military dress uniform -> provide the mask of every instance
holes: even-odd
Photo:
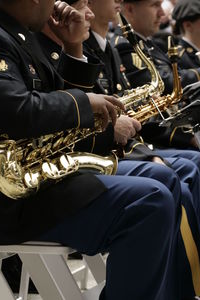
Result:
[[[109,255],[107,266],[107,279],[102,299],[109,300],[113,299],[118,300],[146,299],[147,293],[150,300],[179,299],[179,277],[176,277],[177,263],[175,259],[178,250],[176,244],[180,223],[179,182],[175,175],[171,176],[170,192],[164,185],[153,179],[118,176],[117,177],[77,173],[55,184],[51,185],[31,196],[15,201],[0,193],[0,244],[20,243],[28,240],[43,239],[50,241],[57,241],[89,254],[108,251]],[[44,56],[38,44],[31,33],[10,16],[1,11],[0,16],[0,73],[1,95],[0,127],[3,133],[7,133],[12,138],[37,137],[48,133],[52,133],[74,127],[93,127],[93,115],[86,94],[78,89],[65,90],[64,76],[58,67],[57,71],[51,66]],[[61,55],[62,64],[67,68],[65,55]],[[177,196],[173,198],[172,193]]]

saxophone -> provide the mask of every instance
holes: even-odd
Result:
[[[113,175],[116,173],[118,159],[113,151],[110,155],[106,157],[84,152],[75,152],[74,147],[77,142],[97,133],[102,132],[101,123],[96,117],[94,129],[86,128],[80,129],[76,128],[51,134],[45,135],[35,139],[21,139],[16,141],[10,139],[4,134],[0,143],[0,191],[8,197],[16,200],[21,198],[25,198],[33,193],[38,191],[41,186],[50,180],[58,181],[75,172],[82,168],[83,169],[91,170],[102,174]]]
[[[118,21],[124,37],[128,40],[137,54],[147,67],[151,75],[151,82],[139,87],[125,91],[123,96],[120,99],[124,106],[126,111],[137,110],[135,109],[143,104],[147,103],[151,97],[158,95],[156,94],[161,94],[164,90],[164,84],[159,74],[150,58],[145,55],[137,41],[135,34],[133,29],[122,14],[118,13],[117,14]]]
[[[182,96],[182,89],[178,72],[177,64],[178,54],[178,48],[171,44],[171,37],[169,37],[168,42],[168,55],[170,59],[172,64],[173,76],[173,89],[172,94],[162,95],[164,88],[164,84],[161,78],[159,73],[156,69],[153,63],[143,52],[138,44],[135,34],[133,29],[122,14],[118,13],[117,15],[122,32],[124,37],[127,38],[130,43],[133,47],[138,56],[142,59],[148,68],[151,74],[152,79],[150,84],[146,84],[141,87],[128,91],[128,94],[120,98],[120,101],[124,104],[126,113],[128,116],[136,119],[142,123],[154,116],[160,114],[163,119],[162,111],[167,111],[170,106],[175,104],[179,102]]]

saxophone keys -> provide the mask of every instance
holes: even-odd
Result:
[[[34,173],[30,171],[26,173],[25,173],[24,177],[24,181],[27,187],[31,189],[38,189],[40,185],[40,176],[39,172]]]
[[[49,162],[48,161],[43,163],[42,166],[42,168],[43,176],[50,179],[60,179],[78,170],[79,165],[77,161],[68,155],[63,154],[55,163]]]

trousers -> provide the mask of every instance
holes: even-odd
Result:
[[[184,238],[181,234],[180,228],[182,212],[181,209],[183,207],[187,213],[188,225],[194,238],[195,246],[199,255],[199,197],[200,193],[199,188],[199,170],[195,163],[184,158],[165,158],[169,161],[171,168],[160,164],[149,162],[141,162],[126,160],[120,160],[116,176],[112,177],[106,176],[98,176],[106,185],[108,190],[102,201],[104,204],[105,198],[113,209],[113,217],[117,212],[120,205],[124,203],[124,198],[132,198],[133,207],[138,213],[138,221],[144,222],[143,210],[135,201],[135,195],[142,195],[142,207],[145,206],[143,202],[147,201],[147,206],[151,193],[146,186],[159,185],[160,192],[165,193],[168,191],[173,199],[174,207],[176,211],[175,216],[175,226],[173,230],[171,252],[170,256],[171,258],[168,268],[169,275],[163,280],[165,282],[162,293],[155,292],[153,299],[166,299],[166,295],[172,299],[181,299],[184,297],[191,297],[197,294],[193,283],[193,279],[191,275],[192,267],[189,262],[184,242]],[[93,238],[98,241],[99,240],[98,247],[94,247],[96,242],[90,241],[89,246],[87,236],[85,241],[81,239],[82,244],[72,244],[68,234],[68,229],[65,233],[66,223],[60,225],[50,232],[41,238],[45,240],[55,241],[66,244],[76,249],[81,252],[91,255],[100,252],[110,251],[110,247],[102,242],[107,239],[110,232],[108,228],[112,227],[109,221],[113,220],[113,226],[117,219],[110,217],[108,224],[99,209],[99,214],[102,218],[103,222],[102,226],[106,232],[105,236],[101,235],[100,231],[93,233]],[[111,287],[107,283],[110,282],[108,278],[106,285],[100,299],[123,299],[122,292],[117,291],[116,295]],[[124,299],[134,299],[132,294],[126,286],[127,294]],[[127,219],[127,227],[121,228],[122,232],[131,231],[128,225],[131,219]],[[75,238],[77,233],[72,227],[79,228],[77,219],[77,225],[73,222],[73,226],[70,226]],[[142,276],[136,280],[136,285],[143,283]],[[116,185],[119,180],[121,181],[121,190]],[[114,266],[107,264],[107,269],[112,270]],[[143,299],[138,292],[135,299]],[[89,226],[91,217],[88,211],[88,225]],[[128,210],[126,204],[121,210]],[[96,237],[100,234],[102,238],[101,241]],[[132,195],[130,185],[132,185],[134,191]],[[107,216],[107,206],[104,206],[105,212]],[[139,226],[138,231],[143,234]],[[113,184],[107,186],[107,182]],[[140,256],[141,261],[144,256]],[[95,226],[92,222],[91,227]],[[159,221],[157,226],[160,227]],[[121,287],[124,285],[119,283]],[[117,194],[116,190],[120,191]],[[128,249],[126,249],[127,253],[128,256]],[[122,255],[123,259],[124,262],[124,255]],[[124,296],[124,289],[122,289],[123,293]],[[173,216],[171,220],[173,223]],[[110,278],[110,272],[108,277]]]
[[[41,237],[42,240],[59,242],[76,249],[80,252],[92,255],[101,252],[108,252],[106,283],[100,299],[113,300],[119,300],[124,299],[129,300],[138,299],[161,300],[178,300],[178,286],[174,280],[176,278],[173,273],[174,269],[173,258],[176,251],[174,248],[174,235],[176,231],[177,221],[176,216],[180,208],[178,200],[176,201],[169,190],[163,184],[156,180],[142,177],[122,176],[98,176],[101,181],[106,185],[107,191],[97,198],[94,202],[74,216],[67,218],[61,223]],[[180,192],[178,183],[172,179],[171,187],[173,193],[179,195]]]

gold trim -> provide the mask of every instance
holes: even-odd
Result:
[[[185,248],[187,256],[190,266],[192,275],[192,279],[195,293],[195,295],[199,296],[200,294],[200,264],[198,252],[190,227],[187,216],[185,208],[182,205],[182,215],[180,229],[181,229],[181,233]]]
[[[132,153],[135,148],[139,145],[143,145],[143,143],[139,143],[141,142],[137,143],[136,144],[132,146],[131,150],[128,152],[124,152],[124,154],[128,155]]]
[[[63,81],[71,85],[81,88],[87,88],[91,89],[95,86],[94,85],[88,86],[76,84],[66,80]]]
[[[188,69],[194,72],[197,77],[198,81],[200,81],[200,75],[196,69]]]
[[[77,111],[78,124],[77,127],[78,129],[80,126],[80,114],[78,104],[74,96],[70,93],[64,90],[59,90],[60,92],[65,93],[72,97],[72,98],[74,101]]]
[[[170,136],[169,146],[170,145],[171,145],[173,138],[177,129],[177,127],[175,127],[172,132]]]

